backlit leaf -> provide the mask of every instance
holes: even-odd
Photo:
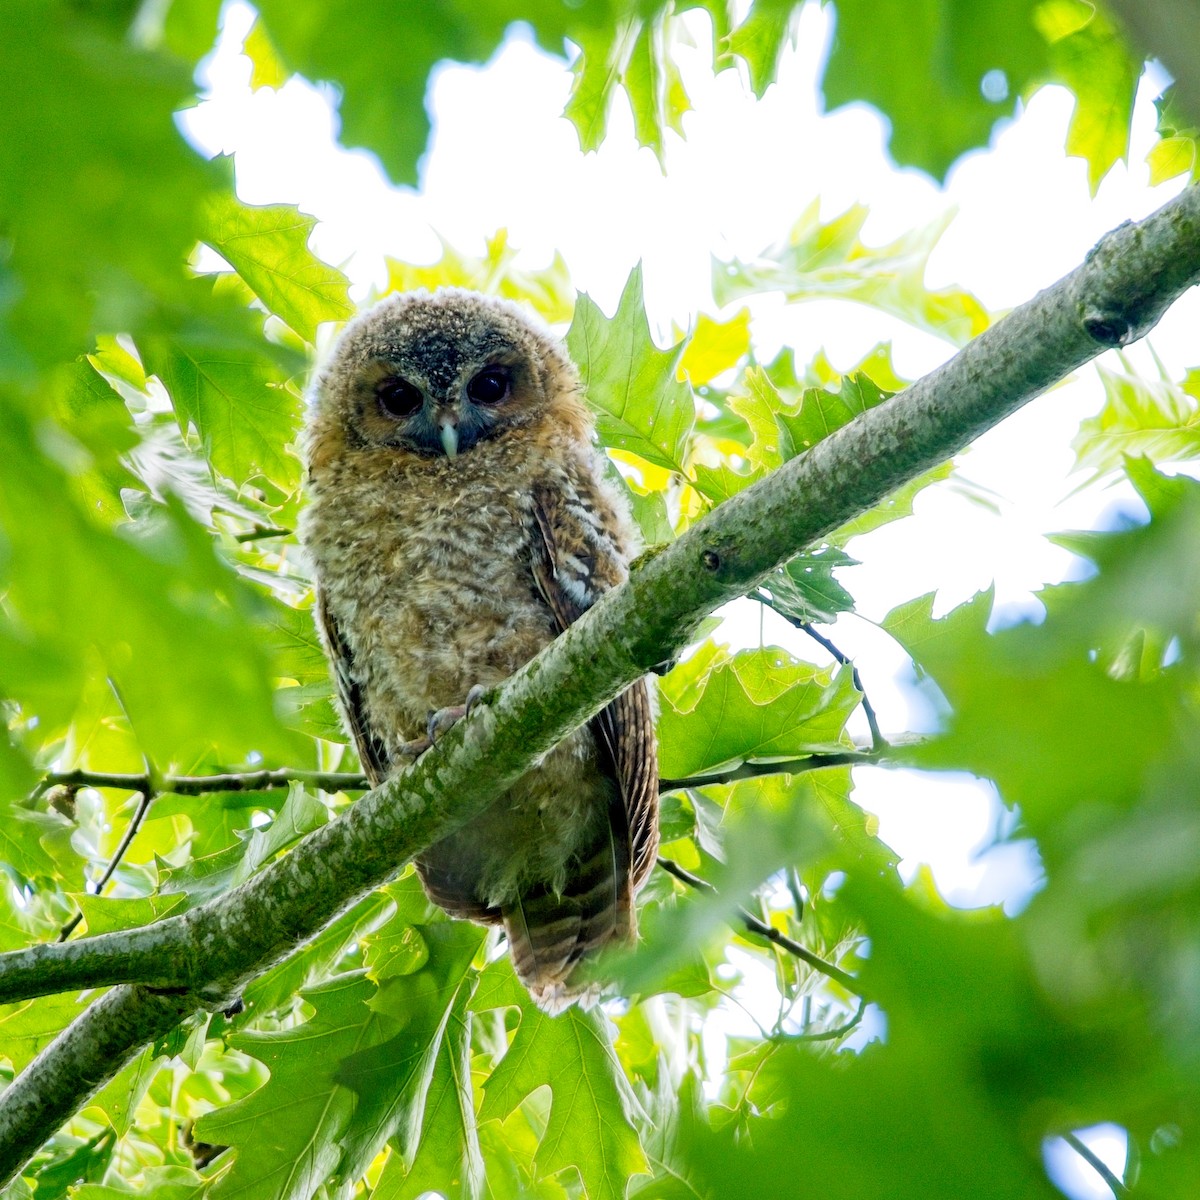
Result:
[[[681,342],[668,351],[660,350],[652,341],[644,309],[641,266],[632,271],[613,317],[607,319],[591,299],[581,294],[566,340],[568,350],[580,370],[587,399],[596,416],[599,434],[606,445],[632,452],[654,464],[682,473],[688,440],[696,413],[690,388],[676,378],[685,343]]]
[[[309,343],[315,342],[317,325],[326,321],[344,321],[355,311],[348,298],[349,280],[339,271],[319,260],[307,246],[317,218],[300,213],[294,206],[248,206],[231,196],[223,195],[209,203],[204,240],[232,266],[270,313],[276,314]]]

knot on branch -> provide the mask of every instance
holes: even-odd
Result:
[[[1128,344],[1136,338],[1135,328],[1126,317],[1118,313],[1091,308],[1083,314],[1082,325],[1084,330],[1095,342],[1107,348],[1121,347]]]

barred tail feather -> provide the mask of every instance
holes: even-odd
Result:
[[[598,998],[602,986],[591,969],[591,962],[605,947],[633,941],[637,933],[627,852],[622,854],[623,843],[608,832],[574,874],[561,896],[546,888],[536,888],[501,909],[515,970],[539,1007],[553,1015],[576,1003],[589,1008]]]

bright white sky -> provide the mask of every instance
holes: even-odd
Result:
[[[385,280],[383,255],[427,263],[440,256],[438,233],[462,251],[481,254],[485,237],[504,226],[527,267],[543,266],[561,250],[576,285],[611,313],[630,270],[642,260],[650,321],[665,345],[672,325],[688,328],[698,306],[711,314],[710,256],[748,258],[780,239],[814,196],[828,219],[858,202],[871,208],[863,239],[874,245],[958,211],[930,262],[929,286],[961,285],[995,311],[1018,304],[1075,267],[1104,231],[1153,211],[1179,190],[1182,180],[1151,189],[1143,159],[1154,140],[1153,99],[1165,80],[1157,73],[1139,92],[1129,166],[1118,165],[1090,199],[1084,163],[1063,153],[1072,97],[1060,88],[1045,88],[981,150],[959,161],[943,188],[915,170],[898,170],[887,156],[882,118],[862,104],[824,115],[817,82],[830,37],[830,10],[806,6],[776,83],[757,103],[737,70],[713,76],[706,62],[707,18],[694,12],[697,48],[680,47],[677,58],[695,109],[684,117],[686,141],[668,132],[667,173],[634,141],[629,107],[619,98],[601,151],[585,157],[562,111],[572,79],[566,64],[537,50],[519,26],[484,68],[447,64],[435,71],[428,99],[435,130],[416,191],[391,187],[373,155],[339,147],[333,93],[294,78],[280,90],[249,91],[250,64],[239,52],[253,14],[236,1],[227,10],[224,36],[203,74],[211,96],[181,118],[190,140],[209,153],[235,153],[238,193],[249,203],[293,203],[319,218],[313,249],[349,273],[358,299]],[[1046,542],[1043,533],[1110,523],[1115,506],[1140,508],[1126,489],[1072,496],[1070,441],[1080,420],[1103,401],[1099,383],[1091,369],[987,434],[961,461],[966,477],[998,495],[998,515],[944,485],[926,491],[914,517],[857,540],[850,549],[863,563],[841,576],[866,617],[877,620],[903,600],[936,589],[940,614],[994,582],[1002,622],[1040,613],[1032,592],[1078,568],[1069,555]],[[906,874],[929,862],[943,894],[954,903],[1020,906],[1037,884],[1037,860],[1021,845],[985,851],[1005,815],[989,787],[968,778],[866,770],[857,773],[855,799],[880,817],[880,835],[903,856]],[[871,309],[832,300],[790,306],[767,296],[751,302],[755,342],[766,357],[788,344],[803,363],[823,346],[835,366],[847,369],[879,340],[890,340],[899,374],[915,380],[951,355],[948,344]],[[842,618],[833,636],[857,661],[885,732],[932,728],[933,710],[912,688],[907,658],[866,620]],[[1153,346],[1175,379],[1194,362],[1200,299],[1194,292],[1171,311],[1153,335]],[[1054,1179],[1073,1197],[1109,1195],[1072,1152],[1049,1152]],[[1123,1165],[1124,1137],[1110,1128],[1087,1139],[1115,1170]],[[811,659],[815,650],[779,621],[766,634]],[[758,617],[731,624],[729,637],[757,643]],[[1144,345],[1129,357],[1150,374],[1155,369]]]

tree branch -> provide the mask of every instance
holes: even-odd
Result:
[[[765,939],[801,960],[820,973],[837,982],[854,995],[861,995],[861,986],[855,978],[834,965],[821,958],[798,942],[758,918],[740,905],[736,910],[739,918],[750,932]],[[689,887],[711,893],[717,890],[711,883],[689,872],[674,861],[660,857],[657,861],[660,868]]]
[[[359,773],[319,772],[287,768],[246,772],[192,776],[184,775],[153,778],[150,774],[110,773],[81,770],[48,773],[38,784],[33,795],[40,796],[55,785],[71,788],[88,787],[141,792],[145,795],[164,793],[195,795],[217,792],[243,792],[264,791],[287,787],[290,783],[295,782],[330,793],[368,789],[370,784],[364,775]]]
[[[146,788],[141,791],[137,807],[117,848],[94,889],[94,893],[98,896],[116,871],[137,834],[155,796],[148,783]],[[65,941],[82,920],[82,911],[75,914],[60,930],[59,941]]]
[[[32,794],[38,797],[54,786],[106,788],[148,794],[171,793],[198,795],[213,792],[248,792],[280,789],[295,781],[329,793],[369,789],[369,781],[358,773],[314,772],[283,768],[272,770],[204,776],[165,776],[152,785],[149,775],[108,773],[78,770],[46,774]],[[799,758],[769,762],[747,762],[726,770],[676,779],[664,778],[659,781],[659,792],[723,784],[771,774],[798,774],[823,768],[874,763],[884,757],[885,749],[875,750],[866,748],[840,753],[816,754]]]
[[[852,683],[861,696],[860,704],[867,722],[872,741],[872,748],[877,750],[886,745],[886,740],[881,733],[876,714],[864,687],[857,667],[848,656],[829,639],[825,637],[809,622],[793,622],[797,627],[831,654],[840,665],[851,667]],[[785,616],[789,621],[794,620]]]
[[[726,770],[675,779],[669,778],[660,779],[659,788],[660,793],[691,788],[730,784],[742,780],[780,774],[802,774],[810,771],[836,767],[875,764],[884,759],[888,746],[877,749],[848,750],[844,752],[815,754],[804,757],[770,762],[747,761]]]
[[[1172,302],[1200,278],[1200,188],[1191,187],[1142,223],[1123,225],[1104,239],[1075,272],[995,324],[947,363],[899,396],[869,411],[762,481],[733,497],[671,544],[638,560],[626,585],[612,592],[440,740],[437,747],[240,886],[187,913],[144,928],[0,956],[0,976],[9,997],[133,979],[190,993],[168,998],[142,987],[111,992],[47,1047],[4,1093],[0,1140],[0,1187],[16,1172],[34,1147],[114,1074],[134,1050],[194,1007],[224,1007],[239,986],[295,949],[366,892],[384,882],[425,846],[457,829],[510,787],[535,761],[642,675],[681,650],[707,613],[750,590],[769,570],[881,500],[894,488],[956,453],[988,428],[1109,346],[1124,345],[1147,332]],[[91,955],[92,971],[81,970],[81,955]]]
[[[1110,1189],[1117,1200],[1130,1195],[1129,1189],[1093,1151],[1074,1133],[1063,1134],[1063,1139],[1084,1161],[1088,1163]]]

